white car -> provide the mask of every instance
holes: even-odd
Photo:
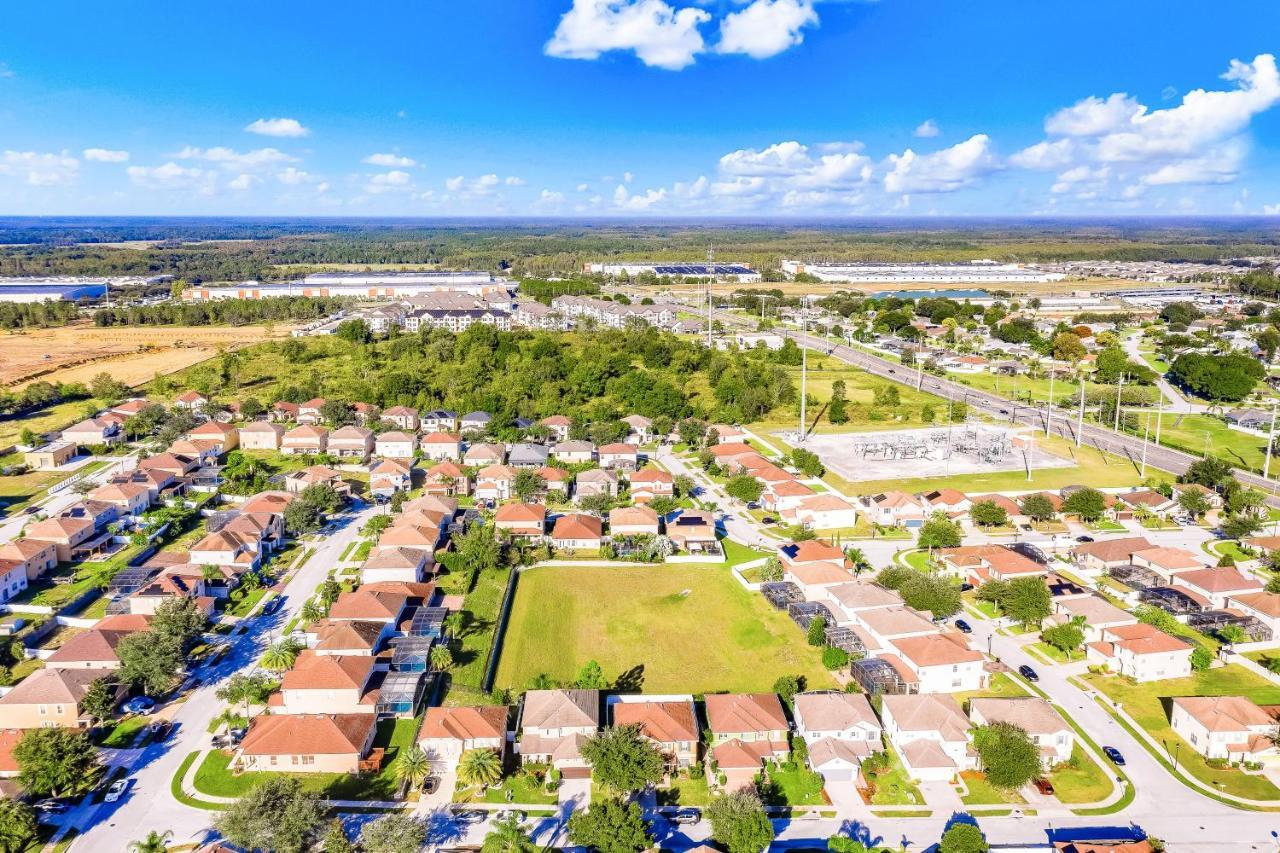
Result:
[[[120,779],[113,783],[108,789],[104,799],[105,802],[117,802],[129,787],[129,779]]]

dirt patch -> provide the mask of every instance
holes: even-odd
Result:
[[[273,337],[287,337],[292,326],[277,325],[268,330],[262,326],[230,327],[122,327],[100,328],[84,323],[55,329],[32,330],[19,333],[0,333],[0,386],[17,389],[37,380],[53,382],[86,382],[104,369],[121,382],[134,385],[150,380],[158,373],[165,374],[185,368],[214,356],[220,348],[232,349]]]

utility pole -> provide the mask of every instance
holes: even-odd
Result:
[[[712,330],[713,320],[713,294],[714,284],[713,266],[714,260],[714,245],[709,245],[707,257],[708,261],[707,304],[707,345],[708,349],[713,348],[713,334]]]
[[[1148,411],[1147,415],[1143,439],[1141,458],[1141,468],[1140,475],[1144,480],[1146,476],[1147,456],[1148,440],[1150,433],[1150,414]]]
[[[1056,373],[1051,364],[1050,371],[1050,387],[1045,419],[1045,434],[1047,438],[1051,433],[1051,428],[1052,410],[1054,403],[1054,382]]]
[[[1124,373],[1120,373],[1118,381],[1116,407],[1114,423],[1114,431],[1120,433],[1121,395],[1124,377]]]
[[[799,443],[803,443],[806,439],[807,426],[806,411],[807,383],[807,347],[804,342],[804,336],[806,332],[806,320],[802,315],[801,320],[801,330],[800,343],[802,351],[802,378],[801,387]]]
[[[1080,398],[1077,427],[1076,432],[1076,447],[1080,448],[1082,444],[1082,437],[1086,390],[1086,381],[1082,373],[1078,373],[1077,377],[1080,384]]]
[[[1273,450],[1275,431],[1276,416],[1277,410],[1275,401],[1272,402],[1272,416],[1269,431],[1268,443],[1264,465],[1263,475],[1264,479],[1269,478],[1269,465]]]

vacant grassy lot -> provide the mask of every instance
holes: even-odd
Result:
[[[1261,471],[1264,463],[1267,438],[1228,428],[1224,422],[1216,417],[1200,414],[1164,414],[1161,418],[1161,444],[1197,455],[1203,454],[1207,446],[1211,454],[1237,467]]]
[[[640,679],[645,692],[768,691],[780,675],[804,675],[810,688],[832,686],[832,678],[821,665],[819,650],[807,645],[799,628],[783,613],[773,610],[762,597],[745,591],[724,568],[666,566],[646,568],[539,568],[522,573],[505,638],[496,684],[520,689],[540,673],[557,680],[572,680],[583,663],[594,658],[611,680],[630,670]]]
[[[1157,742],[1169,744],[1169,749],[1182,740],[1169,726],[1171,698],[1181,696],[1241,695],[1263,705],[1280,703],[1280,687],[1271,683],[1239,666],[1229,666],[1194,674],[1188,678],[1133,684],[1120,677],[1086,676],[1085,680],[1109,697],[1120,702],[1123,707]],[[1265,777],[1248,775],[1238,770],[1210,768],[1203,757],[1183,742],[1179,755],[1179,766],[1203,782],[1220,787],[1224,792],[1251,799],[1280,799],[1280,790]]]

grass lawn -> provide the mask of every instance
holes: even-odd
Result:
[[[0,509],[9,513],[16,513],[44,496],[49,488],[76,474],[94,472],[111,463],[104,461],[92,461],[73,471],[37,470],[18,475],[0,476]],[[22,455],[17,452],[0,457],[0,467],[22,463]]]
[[[821,402],[815,406],[809,406],[806,412],[813,432],[818,433],[928,426],[920,417],[925,403],[932,405],[936,418],[946,418],[947,401],[930,394],[917,392],[912,388],[880,378],[838,360],[811,352],[808,365],[806,392]],[[798,428],[799,406],[798,400],[794,405],[776,409],[761,421],[748,425],[755,432]],[[837,380],[844,380],[846,387],[849,423],[832,425],[825,415],[826,402],[830,400],[832,384]],[[898,388],[900,403],[897,407],[874,406],[874,390],[882,385]],[[796,388],[800,388],[800,367],[783,367],[791,376]]]
[[[1078,742],[1073,749],[1071,761],[1047,775],[1054,788],[1056,796],[1060,802],[1067,804],[1093,803],[1108,797],[1114,787],[1110,774],[1092,760]]]
[[[317,792],[330,799],[375,800],[391,800],[400,786],[394,775],[394,762],[400,750],[411,745],[420,725],[420,719],[384,720],[379,723],[373,746],[386,748],[386,755],[379,773],[358,776],[349,774],[287,774],[260,772],[233,773],[230,767],[231,755],[217,750],[210,752],[197,771],[193,785],[197,791],[211,796],[240,797],[259,782],[269,777],[284,775],[298,777],[305,790]]]
[[[1267,440],[1265,435],[1256,435],[1229,428],[1221,419],[1205,414],[1188,414],[1182,415],[1167,413],[1162,416],[1160,443],[1199,456],[1203,454],[1207,445],[1213,455],[1228,462],[1232,466],[1261,471],[1264,463]]]
[[[917,550],[906,553],[903,557],[904,562],[919,571],[927,573],[931,571],[932,561],[927,550]]]
[[[1037,448],[1074,461],[1075,466],[1032,470],[1032,480],[1028,481],[1024,469],[988,473],[892,480],[849,482],[829,471],[824,476],[824,480],[847,495],[866,495],[892,490],[899,490],[912,493],[947,487],[970,493],[1048,489],[1053,490],[1069,485],[1084,484],[1099,488],[1125,487],[1141,485],[1140,467],[1123,458],[1105,453],[1089,446],[1076,448],[1072,442],[1057,436],[1049,438],[1037,434],[1035,442]],[[1148,466],[1148,476],[1158,476],[1163,473]]]
[[[804,765],[789,762],[771,767],[768,772],[769,783],[764,798],[767,805],[786,806],[822,805],[827,802],[823,794],[824,783],[821,776]]]
[[[1105,519],[1100,520],[1086,524],[1091,531],[1110,533],[1110,532],[1123,533],[1128,529],[1116,522]]]
[[[1032,401],[1042,404],[1049,399],[1051,380],[1047,377],[1032,378],[1028,375],[1010,376],[988,373],[967,374],[961,373],[949,373],[947,378],[961,384],[1017,401]],[[1079,386],[1077,382],[1055,378],[1052,383],[1053,397],[1059,405],[1073,401],[1079,403]],[[1087,389],[1092,394],[1109,388],[1114,396],[1114,387],[1097,383],[1086,382]],[[1154,387],[1146,386],[1146,399],[1153,405],[1157,402],[1157,392]]]
[[[771,556],[772,554],[754,549],[726,538],[720,538],[720,544],[725,554],[727,566],[731,567]]]
[[[261,587],[248,591],[238,586],[229,593],[228,605],[224,612],[227,616],[246,617],[252,609],[264,596],[268,591],[268,587]]]
[[[1228,540],[1224,541],[1211,541],[1206,543],[1211,553],[1216,557],[1229,556],[1238,564],[1252,560],[1256,560],[1257,556],[1244,551],[1237,540]]]
[[[54,404],[17,418],[5,418],[0,421],[0,446],[6,446],[19,442],[23,429],[29,428],[37,434],[62,429],[82,419],[88,407],[94,404],[94,400],[79,400]]]
[[[138,715],[125,718],[108,729],[103,729],[96,741],[100,746],[112,748],[124,748],[131,745],[138,732],[147,726],[146,717]]]
[[[481,688],[485,667],[496,633],[498,616],[508,577],[507,570],[482,571],[478,576],[473,589],[465,593],[463,607],[463,627],[454,649],[456,667],[450,675],[448,701],[452,704],[471,704],[484,698]],[[443,575],[444,580],[452,579],[456,587],[462,577],[459,572]],[[460,588],[446,589],[447,592],[464,592]]]
[[[968,791],[960,797],[966,805],[1025,804],[1026,800],[1015,790],[1008,790],[1000,789],[988,782],[984,774],[976,771],[963,771],[960,775]]]
[[[889,767],[877,772],[867,772],[867,781],[874,786],[874,792],[871,798],[871,805],[890,806],[914,806],[925,805],[924,797],[907,774],[895,750],[890,746],[886,745],[885,751],[889,758]]]
[[[705,775],[690,776],[687,772],[682,771],[679,775],[675,777],[667,788],[662,788],[657,791],[658,803],[665,805],[692,806],[705,806],[710,804],[711,796]]]
[[[1089,684],[1116,701],[1158,742],[1168,744],[1170,750],[1180,739],[1169,726],[1169,699],[1179,696],[1202,696],[1241,695],[1263,705],[1280,703],[1280,687],[1238,666],[1228,666],[1194,674],[1188,678],[1133,684],[1120,677],[1091,674],[1084,677]],[[1221,788],[1224,792],[1251,799],[1280,799],[1280,790],[1264,777],[1249,775],[1234,769],[1216,769],[1209,767],[1204,758],[1184,743],[1179,755],[1180,767],[1203,782]]]
[[[1023,697],[1029,695],[1025,688],[1016,680],[1006,673],[999,672],[992,675],[985,689],[952,694],[956,700],[962,707],[966,707],[969,700],[973,698],[1008,698]]]
[[[1056,664],[1065,664],[1071,662],[1077,662],[1083,659],[1084,655],[1083,649],[1073,652],[1071,659],[1056,647],[1042,641],[1027,647]]]
[[[768,691],[780,675],[804,676],[810,689],[835,686],[821,663],[819,650],[807,645],[799,628],[783,613],[772,609],[763,598],[742,588],[725,569],[675,566],[539,568],[522,573],[505,638],[497,679],[499,685],[520,688],[541,673],[555,680],[572,680],[583,664],[596,659],[610,679],[632,670],[641,679],[645,693],[700,693],[712,691]]]

